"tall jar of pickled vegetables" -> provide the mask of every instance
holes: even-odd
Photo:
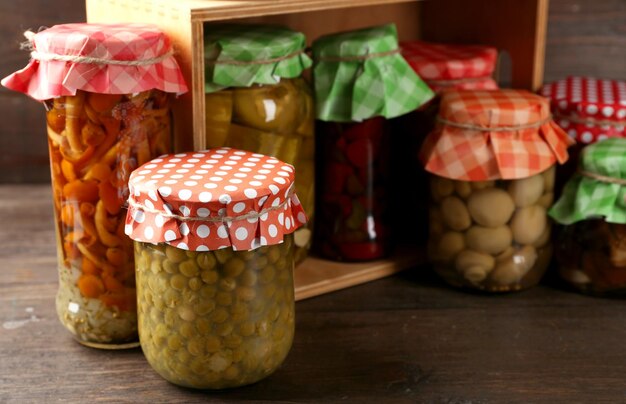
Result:
[[[316,106],[318,149],[318,184],[317,211],[318,217],[315,235],[315,249],[321,255],[332,260],[365,261],[385,257],[392,247],[390,224],[390,211],[393,207],[389,188],[390,146],[389,137],[390,126],[388,120],[414,110],[431,98],[433,94],[408,65],[399,53],[397,34],[395,24],[381,26],[326,36],[319,39],[313,44],[314,67],[313,71]]]
[[[626,138],[626,81],[599,79],[591,77],[571,76],[543,86],[540,93],[550,99],[552,112],[555,120],[577,143],[570,150],[571,159],[557,173],[556,189],[558,198],[565,184],[575,174],[581,150],[587,145],[613,137]]]
[[[492,90],[499,88],[493,76],[496,67],[498,54],[496,48],[483,45],[443,44],[420,41],[400,42],[402,55],[413,69],[437,95],[432,100],[416,110],[397,119],[392,123],[399,135],[392,137],[392,152],[394,156],[392,168],[395,198],[402,198],[415,208],[415,214],[408,217],[402,217],[403,211],[397,209],[394,230],[395,234],[403,239],[425,244],[428,237],[428,198],[424,196],[423,189],[428,188],[428,174],[423,170],[417,156],[424,139],[434,129],[440,104],[441,95],[445,90],[456,89]],[[414,172],[415,176],[410,182],[415,185],[410,187],[403,186],[407,181],[401,173]]]
[[[59,319],[80,343],[93,347],[116,349],[137,345],[136,299],[132,241],[124,235],[128,178],[133,170],[153,158],[170,151],[172,139],[170,112],[171,93],[184,93],[186,88],[167,37],[154,26],[145,25],[64,24],[36,33],[26,33],[32,49],[31,60],[27,67],[4,79],[2,84],[43,102],[46,108],[47,132],[50,156],[58,256],[59,286],[56,302]]]
[[[585,147],[582,151],[578,169],[564,187],[562,195],[549,212],[550,216],[562,226],[556,242],[556,257],[561,278],[581,292],[599,295],[611,295],[622,296],[626,295],[626,138],[610,138]]]
[[[130,195],[126,232],[135,242],[140,343],[148,362],[166,380],[182,386],[207,389],[221,389],[254,383],[275,371],[284,360],[291,346],[294,333],[294,287],[293,283],[294,251],[293,233],[307,221],[303,208],[295,192],[293,166],[271,157],[230,148],[217,148],[199,152],[163,156],[137,169],[130,177]],[[266,170],[266,179],[257,179],[260,172]],[[151,180],[156,173],[163,173],[159,179]]]
[[[430,190],[432,198],[430,212],[428,252],[430,261],[438,274],[451,285],[493,292],[514,291],[530,287],[538,283],[550,263],[552,248],[550,240],[551,224],[546,213],[553,201],[555,165],[564,163],[568,159],[567,148],[572,140],[552,120],[547,99],[521,90],[449,90],[443,94],[437,127],[426,139],[420,154],[425,168],[431,175]]]
[[[266,25],[208,25],[205,31],[205,60],[206,144],[209,148],[227,146],[272,156],[295,166],[298,174],[295,180],[298,194],[309,217],[309,222],[294,233],[296,248],[296,263],[300,263],[307,256],[312,240],[312,226],[314,217],[315,161],[314,114],[312,92],[309,85],[302,76],[302,72],[311,65],[310,59],[304,52],[306,41],[304,34],[280,26]],[[259,178],[269,175],[261,169]]]

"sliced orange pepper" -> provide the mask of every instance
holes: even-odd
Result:
[[[98,200],[98,196],[99,192],[97,182],[92,180],[75,180],[68,183],[63,187],[63,195],[66,200],[69,200],[83,202],[94,202]]]
[[[84,229],[85,233],[89,234],[92,239],[97,239],[98,235],[96,227],[94,222],[95,208],[92,203],[81,203],[79,208],[81,219],[81,224]]]
[[[122,95],[114,94],[107,94],[89,93],[88,99],[87,101],[90,107],[97,113],[101,113],[109,111],[117,105],[122,99]]]
[[[80,135],[81,131],[80,119],[83,113],[83,106],[85,95],[84,91],[77,91],[76,95],[71,97],[67,97],[65,101],[66,117],[65,135],[66,135],[72,153],[82,153],[84,149],[84,146],[81,141]]]
[[[118,247],[121,243],[120,239],[114,234],[110,232],[107,229],[105,224],[107,220],[107,214],[104,205],[103,201],[100,200],[96,205],[96,211],[94,217],[95,221],[95,225],[98,235],[98,237],[103,244],[108,247]]]
[[[95,179],[101,182],[108,181],[111,174],[111,169],[107,164],[103,163],[96,163],[91,165],[84,177],[84,179]]]
[[[69,182],[75,181],[77,178],[74,168],[74,167],[70,161],[69,163],[69,161],[65,159],[61,161],[61,170],[66,180]]]
[[[103,203],[106,210],[110,215],[116,215],[119,213],[122,206],[124,202],[118,188],[114,187],[109,181],[104,181],[99,184],[99,195],[100,199]]]
[[[73,205],[69,204],[64,204],[61,210],[60,218],[63,224],[64,224],[69,227],[74,227],[75,225],[75,208]]]
[[[76,170],[80,170],[86,166],[93,157],[96,150],[94,146],[89,145],[83,152],[75,152],[62,146],[60,149],[62,154],[65,159],[70,161],[74,166]]]
[[[102,143],[105,139],[107,135],[104,129],[100,126],[88,121],[83,127],[81,131],[82,140],[86,145],[96,146]]]
[[[106,254],[107,260],[113,265],[120,267],[128,261],[128,257],[124,250],[120,248],[116,247],[112,247],[107,249]]]
[[[83,256],[81,268],[83,274],[88,274],[92,275],[99,276],[101,272],[101,269],[96,266],[93,261]]]
[[[117,307],[121,311],[131,311],[136,309],[136,297],[135,290],[127,288],[120,292],[111,293],[107,293],[100,296],[100,300],[106,305],[110,307],[113,306]]]
[[[112,292],[119,292],[123,290],[124,289],[124,285],[118,280],[114,277],[106,275],[104,275],[102,279],[105,287],[107,291]]]
[[[88,274],[83,274],[78,278],[77,285],[82,295],[88,298],[97,298],[105,292],[105,287],[101,279],[94,275]]]
[[[65,255],[66,259],[72,260],[77,259],[81,257],[81,252],[78,247],[78,245],[64,240],[63,244],[63,248]]]

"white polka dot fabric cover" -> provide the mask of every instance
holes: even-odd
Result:
[[[585,144],[603,140],[612,137],[626,137],[626,81],[609,80],[586,77],[570,76],[565,79],[544,85],[541,90],[541,94],[550,99],[552,112],[557,123],[575,140]]]
[[[166,243],[184,250],[205,251],[231,247],[235,250],[251,250],[263,246],[281,243],[285,234],[291,233],[306,222],[306,215],[293,189],[295,174],[294,167],[270,156],[228,148],[220,148],[203,151],[161,156],[136,169],[131,175],[129,181],[129,208],[126,220],[125,232],[133,240],[152,243]]]

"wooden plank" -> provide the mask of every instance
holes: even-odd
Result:
[[[541,86],[543,79],[545,40],[548,10],[548,0],[528,0],[524,1],[510,0],[493,1],[489,0],[472,0],[470,7],[466,0],[440,0],[420,3],[424,17],[422,21],[422,36],[425,40],[452,43],[478,43],[491,45],[509,53],[512,62],[511,83],[512,87],[536,90]]]
[[[392,275],[406,269],[416,267],[424,264],[426,260],[426,253],[420,248],[404,248],[399,250],[391,258],[372,262],[358,263],[349,263],[335,262],[313,257],[308,258],[294,270],[295,296],[297,300],[302,300],[323,294],[354,286]]]

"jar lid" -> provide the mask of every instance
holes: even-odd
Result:
[[[346,122],[358,122],[377,116],[392,118],[411,112],[430,100],[435,95],[407,63],[400,53],[395,24],[386,25],[324,36],[313,43],[314,79],[317,118],[325,121]]]
[[[295,78],[300,76],[305,69],[311,66],[311,59],[305,54],[306,39],[303,33],[297,32],[285,27],[269,25],[220,24],[222,25],[210,25],[205,28],[205,92],[210,93],[229,87],[249,87],[255,84],[276,84],[283,78]]]
[[[626,138],[611,138],[585,147],[582,152],[577,173],[566,183],[562,195],[550,210],[549,215],[557,222],[563,224],[570,224],[592,218],[602,218],[611,223],[626,224]]]
[[[427,171],[448,178],[469,181],[480,181],[498,179],[517,179],[531,176],[547,169],[557,162],[563,164],[568,158],[567,147],[573,143],[566,133],[553,122],[550,114],[548,100],[535,94],[522,90],[481,90],[449,90],[443,93],[436,129],[426,137],[420,153],[420,158]]]
[[[578,77],[570,76],[565,79],[544,85],[541,90],[541,94],[550,99],[552,111],[556,121],[572,138],[582,143],[591,143],[612,137],[626,137],[626,81],[599,79],[588,77]]]
[[[62,96],[75,95],[77,90],[108,94],[130,94],[155,89],[178,94],[186,93],[187,89],[184,79],[175,58],[168,37],[154,25],[136,24],[95,24],[77,23],[58,25],[37,33],[27,31],[25,35],[29,41],[27,47],[32,49],[30,61],[26,67],[4,78],[1,83],[7,88],[24,93],[40,101]]]
[[[235,250],[250,250],[263,246],[281,243],[285,234],[291,233],[307,221],[306,216],[294,190],[294,167],[272,157],[229,148],[218,148],[197,152],[162,156],[147,163],[133,171],[129,180],[129,208],[126,220],[125,232],[133,240],[152,243],[166,243],[181,249],[195,251],[205,251],[231,247]]]
[[[439,92],[447,88],[466,89],[481,89],[488,90],[497,89],[498,85],[492,77],[497,62],[497,50],[493,47],[478,45],[455,45],[430,43],[421,41],[401,42],[402,54],[413,69],[434,91]]]

